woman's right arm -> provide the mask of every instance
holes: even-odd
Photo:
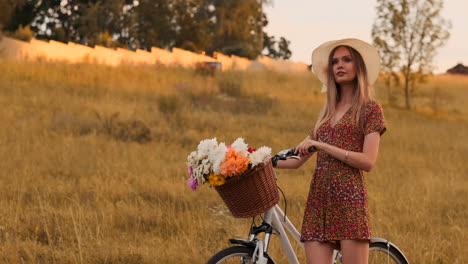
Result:
[[[302,166],[313,154],[314,153],[310,153],[310,154],[303,156],[298,160],[298,159],[277,160],[277,166],[274,168],[285,169],[296,169]]]
[[[284,169],[297,169],[303,165],[315,152],[306,152],[306,153],[302,155],[298,153],[297,155],[301,158],[300,159],[296,159],[278,160],[275,168]],[[308,136],[296,147],[296,151],[300,146],[306,144],[307,140],[312,139],[310,138],[312,137]]]

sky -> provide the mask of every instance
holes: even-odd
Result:
[[[290,60],[310,64],[312,51],[321,44],[327,41],[345,38],[358,38],[370,43],[372,26],[376,15],[376,0],[274,0],[273,4],[265,8],[269,23],[265,31],[278,39],[282,36],[291,41],[290,48],[292,54]],[[438,49],[438,53],[433,59],[435,73],[442,73],[459,63],[468,66],[468,0],[445,0],[442,16],[451,21],[452,26],[450,30],[451,36],[444,46]]]

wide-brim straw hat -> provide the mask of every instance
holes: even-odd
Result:
[[[322,83],[322,92],[326,92],[328,83],[328,64],[329,56],[333,49],[339,46],[348,46],[354,48],[362,57],[366,66],[369,85],[372,85],[377,79],[379,74],[380,68],[380,57],[376,48],[372,45],[368,43],[361,40],[352,38],[336,40],[326,42],[321,45],[314,50],[312,54],[312,67],[314,72]]]

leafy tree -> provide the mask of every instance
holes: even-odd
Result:
[[[59,34],[59,38],[64,41],[77,40],[76,35],[76,21],[80,15],[80,11],[78,7],[80,0],[68,0],[64,1],[60,0],[50,0],[46,1],[38,0],[21,0],[19,1],[11,1],[16,2],[10,7],[14,8],[13,13],[9,16],[4,17],[6,30],[12,32],[16,31],[21,26],[25,26],[29,25],[34,32],[36,38],[45,39],[56,39],[55,34]],[[1,1],[10,1],[11,0],[0,0]]]
[[[284,59],[286,60],[290,58],[292,54],[291,50],[289,49],[290,41],[289,41],[283,37],[281,37],[279,41],[276,41],[274,36],[268,36],[268,34],[264,32],[264,41],[263,45],[267,52],[265,55],[272,58],[279,59]]]
[[[264,37],[263,45],[267,52],[265,55],[272,58],[278,58],[278,52],[275,47],[277,43],[274,36],[269,36],[265,31],[263,35]]]
[[[172,47],[175,36],[174,27],[172,19],[174,14],[171,8],[172,0],[141,0],[138,6],[135,7],[135,12],[134,16],[135,22],[133,26],[135,31],[130,30],[130,35],[134,35],[135,40],[130,42],[137,42],[137,47],[145,49],[149,49],[153,46],[165,48]]]
[[[372,34],[374,44],[378,49],[382,59],[381,63],[384,70],[390,73],[388,78],[399,78],[396,73],[400,73],[403,77],[406,108],[411,109],[410,97],[414,90],[415,84],[423,80],[425,76],[432,71],[432,61],[437,49],[445,44],[449,36],[450,23],[442,17],[440,13],[443,7],[443,0],[377,0],[377,16],[373,25]]]
[[[46,1],[34,0],[26,0],[31,3],[36,2],[35,6],[33,11],[35,15],[34,19],[31,23],[31,27],[35,32],[36,38],[43,39],[56,39],[55,33],[58,28],[61,28],[60,31],[63,35],[61,36],[64,42],[72,41],[76,42],[80,42],[80,37],[77,31],[80,16],[82,15],[82,11],[80,8],[81,0],[69,0],[65,1],[59,0],[50,0]]]
[[[174,46],[179,47],[196,52],[206,51],[210,49],[213,39],[213,35],[215,11],[214,6],[212,6],[211,1],[201,0],[175,0],[174,9],[174,16],[176,21],[175,38],[175,42]]]
[[[0,30],[6,30],[4,31],[14,32],[19,29],[20,26],[25,27],[31,24],[35,16],[34,7],[36,1],[28,0],[0,0]]]
[[[108,47],[115,46],[113,36],[120,36],[123,24],[124,14],[123,12],[126,2],[125,0],[115,0],[113,1],[81,1],[78,8],[81,14],[76,24],[75,23],[77,37],[82,43],[86,43],[91,46],[96,44],[108,46]]]
[[[279,42],[278,44],[279,48],[279,52],[278,53],[280,58],[287,59],[288,59],[291,57],[292,53],[290,49],[289,50],[290,41],[287,40],[283,37],[281,37]]]
[[[268,22],[262,7],[272,0],[238,0],[234,1],[216,0],[116,0],[111,1],[101,0],[17,0],[0,0],[0,21],[8,32],[16,32],[20,26],[25,27],[29,25],[37,39],[52,39],[64,42],[72,41],[91,46],[98,44],[113,47],[117,45],[132,49],[140,48],[149,50],[154,46],[168,49],[178,47],[196,52],[205,51],[208,55],[215,51],[219,51],[229,55],[236,55],[253,59],[260,55],[265,48],[269,51],[268,56],[275,58],[289,58],[291,53],[288,47],[289,42],[283,38],[278,42],[263,31]]]
[[[276,58],[288,59],[291,57],[292,53],[289,49],[290,41],[287,40],[283,37],[281,37],[279,42],[277,42],[274,36],[269,36],[267,32],[263,32],[263,50],[267,49],[265,50],[268,52],[264,55],[277,59]],[[263,14],[263,28],[264,28],[268,25],[268,21],[266,16],[267,15]]]
[[[46,1],[38,0],[20,0],[15,6],[14,14],[8,18],[6,30],[13,32],[18,29],[20,25],[30,25],[37,38],[42,39],[52,39],[64,42],[72,41],[76,42],[93,44],[100,32],[118,32],[121,26],[122,9],[123,5],[127,0],[104,1],[98,0],[50,0]],[[1,1],[11,1],[9,0],[0,0]]]
[[[263,30],[264,18],[262,8],[264,1],[250,0],[229,1],[219,0],[214,0],[215,11],[216,15],[215,19],[216,23],[214,31],[214,37],[212,51],[218,51],[230,55],[235,55],[254,59],[259,55],[263,49]]]

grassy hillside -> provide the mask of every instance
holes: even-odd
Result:
[[[313,125],[324,99],[318,81],[309,74],[294,75],[266,72],[251,73],[227,72],[213,77],[201,75],[189,70],[152,67],[124,67],[114,68],[96,65],[69,65],[58,63],[35,63],[0,61],[0,123],[0,259],[2,263],[203,263],[216,251],[228,245],[227,238],[246,236],[251,219],[233,219],[214,190],[205,185],[194,193],[186,186],[186,157],[202,139],[215,137],[229,144],[238,137],[244,137],[251,147],[270,146],[274,152],[294,146],[303,139]],[[382,139],[378,165],[367,176],[374,236],[388,238],[403,250],[412,263],[463,263],[468,257],[467,245],[468,193],[467,171],[468,141],[468,77],[436,76],[418,89],[414,100],[415,112],[388,106],[385,86],[378,84],[378,96],[384,107],[388,129]],[[314,162],[310,161],[298,171],[278,171],[279,183],[287,196],[289,217],[299,228]],[[287,260],[279,252],[279,243],[273,243],[272,254],[280,264]],[[304,254],[300,252],[299,257],[304,263]]]

